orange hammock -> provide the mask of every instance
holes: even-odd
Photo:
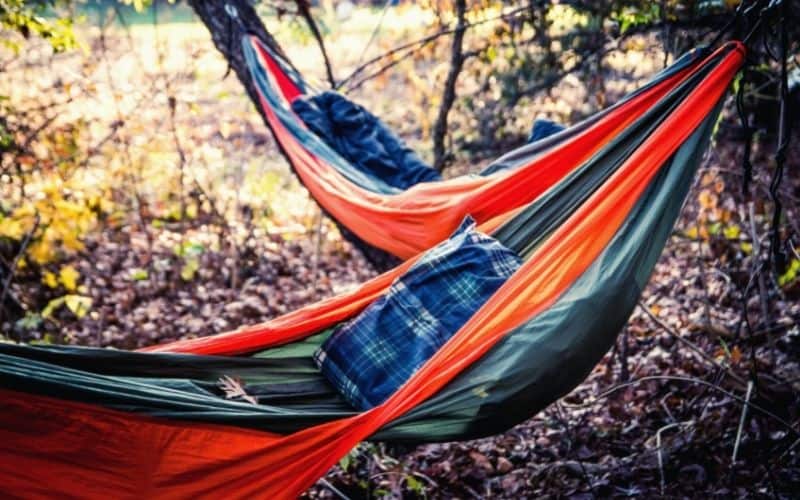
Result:
[[[365,243],[405,260],[429,248],[448,237],[468,213],[480,224],[483,231],[491,231],[524,205],[535,199],[590,158],[670,91],[699,61],[696,52],[620,102],[580,124],[543,141],[508,153],[496,162],[514,163],[514,167],[485,176],[465,176],[449,180],[416,184],[407,190],[390,194],[380,193],[361,186],[345,174],[353,168],[342,164],[345,160],[309,132],[291,111],[290,102],[304,95],[304,85],[279,56],[255,37],[244,37],[244,50],[265,116],[293,168],[310,193],[335,220]]]
[[[58,356],[57,349],[0,345],[0,482],[5,492],[21,497],[74,496],[93,498],[124,497],[248,497],[293,498],[308,488],[355,445],[402,421],[414,429],[414,416],[473,368],[492,358],[495,349],[510,340],[512,349],[526,348],[532,355],[513,368],[536,384],[527,390],[542,393],[524,409],[507,402],[493,411],[515,415],[502,421],[508,426],[533,413],[575,386],[607,350],[630,312],[671,229],[716,120],[725,92],[744,60],[744,46],[730,42],[703,62],[703,70],[665,115],[646,127],[646,135],[614,163],[614,171],[571,208],[557,227],[549,228],[525,254],[525,263],[431,359],[383,403],[368,411],[339,417],[286,434],[196,420],[213,417],[200,412],[194,421],[163,418],[158,406],[147,416],[131,410],[155,382],[139,379],[106,377],[74,365],[60,366],[53,360],[31,364],[32,356]],[[353,291],[309,306],[266,323],[225,334],[175,343],[147,350],[154,354],[133,353],[142,361],[169,359],[176,364],[197,364],[205,353],[223,357],[250,353],[304,339],[354,315],[386,291],[391,282],[411,265],[412,260]],[[582,148],[598,149],[595,143],[583,143],[579,151],[549,152],[536,160],[541,165],[561,165],[560,158],[588,157]],[[521,195],[517,184],[502,196],[494,185],[504,183],[504,177],[487,182],[476,197],[493,196],[501,203]],[[344,182],[299,148],[297,158],[304,158],[328,181]],[[472,181],[462,180],[430,188],[445,206],[445,189],[457,190]],[[114,371],[114,360],[132,356],[119,351],[99,350],[109,361],[95,369]],[[109,387],[110,381],[126,387],[127,394],[114,409],[104,403],[120,395]],[[161,384],[166,398],[183,394],[175,384]],[[530,186],[538,186],[538,177],[512,173]],[[592,319],[569,315],[576,307],[590,312]],[[78,401],[78,395],[92,393],[99,401]],[[253,407],[231,402],[235,414]],[[611,131],[605,131],[595,139],[605,143]],[[629,122],[628,116],[619,116],[619,124]],[[463,192],[455,198],[474,199]]]

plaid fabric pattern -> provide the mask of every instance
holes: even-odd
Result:
[[[521,265],[521,258],[494,239],[477,231],[473,218],[467,217],[452,237],[428,251],[423,258],[393,283],[388,292],[365,309],[360,315],[341,325],[317,351],[314,357],[322,372],[350,404],[363,411],[381,403],[394,392],[448,340]]]

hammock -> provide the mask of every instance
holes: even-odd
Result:
[[[480,224],[486,224],[482,229],[496,227],[495,218],[529,203],[574,170],[612,140],[620,130],[630,125],[672,89],[707,54],[702,49],[689,52],[646,84],[613,106],[562,132],[509,152],[488,166],[480,176],[466,176],[438,182],[423,182],[402,190],[389,184],[376,175],[358,169],[308,129],[292,109],[291,102],[315,93],[298,73],[275,51],[255,37],[247,36],[242,39],[243,51],[267,121],[290,164],[310,193],[343,230],[344,234],[361,248],[373,262],[380,263],[387,254],[405,260],[447,238],[468,213]]]
[[[292,102],[316,93],[278,52],[254,37],[245,35],[242,40],[244,54],[267,121],[288,161],[303,184],[326,212],[337,222],[345,236],[356,244],[381,269],[387,257],[395,264],[431,247],[449,236],[467,214],[471,215],[486,231],[498,226],[497,218],[530,202],[567,176],[613,140],[619,131],[629,126],[669,92],[706,54],[703,49],[691,51],[620,102],[568,129],[510,152],[493,162],[479,176],[465,176],[437,182],[422,182],[403,189],[391,185],[374,173],[366,172],[349,162],[311,131],[292,109]]]
[[[310,358],[331,327],[352,317],[378,298],[418,257],[366,283],[354,291],[303,308],[263,324],[220,335],[183,341],[134,352],[72,347],[0,344],[0,482],[7,493],[22,497],[78,495],[82,497],[158,496],[173,497],[215,496],[292,498],[305,490],[360,441],[428,442],[475,438],[503,431],[530,417],[575,387],[609,349],[636,303],[676,219],[717,120],[726,90],[744,60],[744,46],[731,42],[697,63],[631,123],[615,129],[613,137],[537,199],[500,217],[490,234],[525,259],[523,264],[450,340],[386,401],[365,413],[355,412],[326,384]],[[228,399],[216,388],[220,378],[238,379],[259,404]],[[565,151],[543,152],[539,162]]]

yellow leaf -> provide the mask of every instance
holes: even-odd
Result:
[[[92,300],[90,297],[79,295],[71,294],[63,296],[64,302],[68,308],[77,318],[81,318],[87,314],[91,308],[92,304]]]
[[[69,291],[74,291],[77,287],[77,282],[80,277],[80,273],[71,265],[66,265],[61,268],[59,275],[59,279],[62,285]]]
[[[196,218],[198,214],[198,208],[196,204],[189,204],[186,208],[186,214],[188,218]]]
[[[51,245],[45,241],[39,241],[32,244],[29,248],[29,256],[38,264],[45,264],[53,260],[55,253]]]
[[[231,134],[231,127],[230,123],[226,122],[221,122],[219,132],[223,139],[227,139]]]
[[[741,231],[738,225],[733,224],[726,227],[723,231],[724,236],[728,239],[738,239]]]
[[[58,297],[58,298],[51,300],[42,311],[41,316],[44,318],[50,318],[53,312],[61,306],[64,302],[64,297]]]
[[[707,189],[703,189],[698,196],[699,202],[702,208],[709,209],[715,208],[717,204],[718,199],[716,194]]]
[[[42,277],[42,282],[50,288],[56,288],[58,285],[58,279],[55,274],[47,270]]]
[[[784,286],[794,281],[797,277],[800,270],[800,260],[796,259],[793,259],[783,275],[779,276],[778,281],[779,286]]]
[[[66,232],[62,234],[62,243],[65,248],[71,251],[77,251],[83,249],[83,244],[78,238],[75,232]]]
[[[195,258],[187,259],[184,265],[181,270],[181,278],[185,281],[191,281],[194,277],[196,273],[199,269],[199,261]]]
[[[26,232],[21,221],[9,218],[0,219],[0,237],[6,237],[15,240],[20,240],[25,236]]]

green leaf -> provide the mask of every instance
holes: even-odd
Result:
[[[130,277],[135,281],[143,281],[149,279],[149,272],[145,269],[139,268],[135,268],[130,270]]]
[[[176,245],[173,250],[175,254],[180,257],[196,257],[201,255],[204,253],[205,249],[203,245],[199,243],[191,242],[186,242],[181,245]]]
[[[731,357],[731,351],[728,346],[728,345],[725,341],[725,340],[720,337],[719,341],[724,352],[726,357],[729,358]]]
[[[495,47],[493,46],[489,46],[486,51],[486,55],[488,62],[492,62],[496,59],[497,55],[497,51]]]
[[[24,317],[16,321],[17,328],[25,330],[34,330],[38,328],[41,324],[43,320],[41,314],[28,312]]]
[[[791,263],[787,268],[785,272],[778,278],[778,285],[782,287],[793,282],[797,278],[800,273],[800,260],[796,259],[792,259]]]
[[[342,470],[346,472],[349,471],[350,466],[352,462],[351,457],[349,453],[345,455],[339,460],[339,465]]]
[[[44,334],[42,338],[38,340],[32,340],[30,343],[34,345],[48,345],[57,343],[57,338],[51,333],[49,332]]]
[[[410,490],[418,495],[423,496],[425,493],[425,489],[424,484],[420,481],[414,476],[409,474],[405,478],[406,485]]]

